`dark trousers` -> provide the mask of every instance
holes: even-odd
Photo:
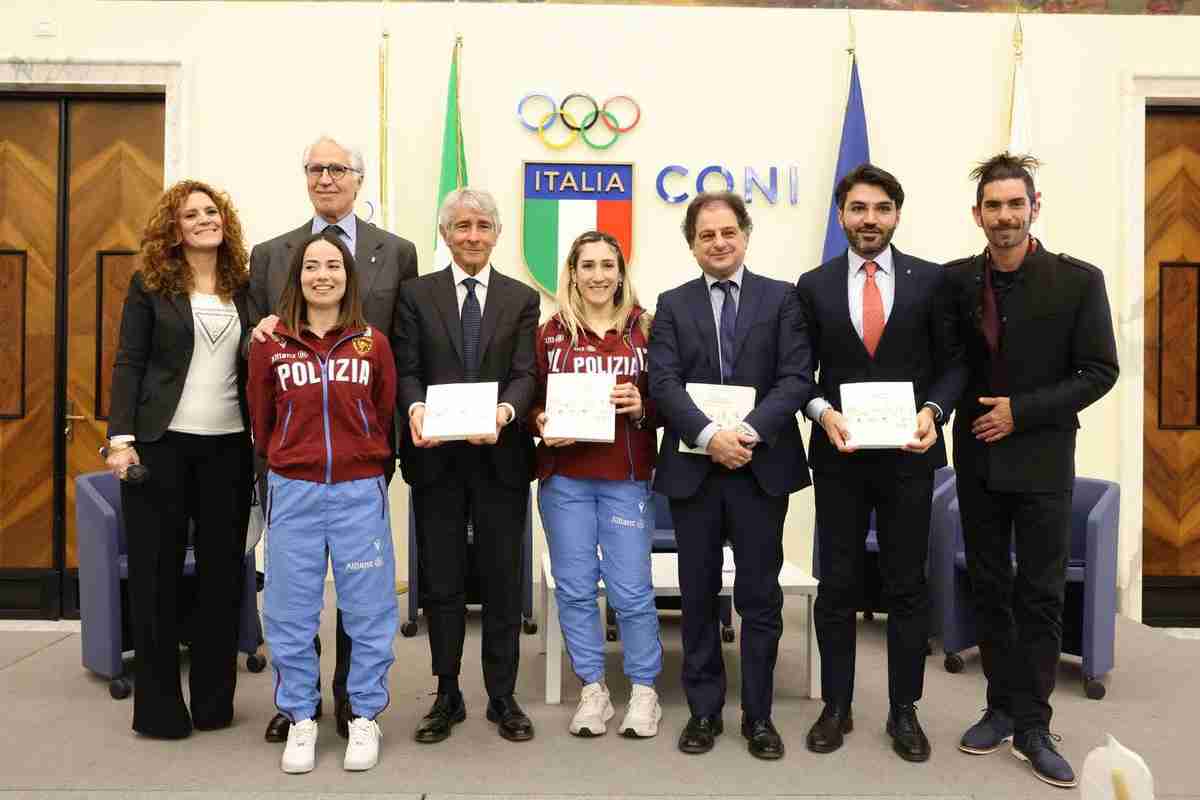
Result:
[[[896,471],[895,454],[881,454],[858,459],[836,472],[817,472],[814,476],[817,529],[821,574],[814,614],[822,665],[822,692],[824,701],[849,709],[853,701],[856,646],[856,619],[859,599],[863,592],[865,545],[871,511],[875,511],[881,582],[888,615],[887,630],[889,698],[893,705],[909,705],[922,697],[929,619],[929,601],[925,570],[928,548],[933,480],[932,472],[901,474]]]
[[[483,448],[458,442],[441,446],[458,449],[446,473],[433,483],[412,490],[417,529],[418,551],[434,676],[459,676],[465,635],[466,587],[470,555],[473,551],[480,582],[479,592],[483,608],[481,658],[485,685],[490,698],[505,697],[514,693],[518,664],[518,637],[521,625],[521,560],[528,502],[528,488],[514,488],[498,480]],[[468,520],[473,524],[474,547],[468,550],[467,531]]]
[[[1070,542],[1071,491],[1014,493],[989,491],[981,480],[960,473],[956,481],[968,570],[972,587],[984,671],[988,680],[987,705],[1010,714],[1017,732],[1049,728],[1052,711],[1049,700],[1054,688],[1061,648],[1064,593]],[[1012,555],[1016,555],[1016,575],[1013,570]]]
[[[740,645],[743,713],[750,720],[770,718],[773,698],[773,675],[782,628],[783,595],[778,579],[783,560],[782,532],[789,497],[766,495],[748,468],[732,471],[718,467],[713,468],[692,497],[670,500],[671,512],[675,523],[681,593],[683,656],[682,680],[692,716],[720,716],[725,701],[726,677],[721,647],[718,598],[722,581],[722,544],[728,539],[735,557],[734,604],[742,620]]]
[[[141,463],[149,469],[149,478],[140,485],[121,483],[122,502],[128,548],[128,584],[135,651],[134,730],[153,737],[178,738],[188,735],[193,727],[210,730],[231,724],[237,673],[236,655],[242,591],[244,551],[252,482],[251,448],[247,433],[207,436],[167,432],[156,442],[135,444]],[[190,520],[194,520],[195,607],[189,611],[192,619],[189,680],[191,715],[184,703],[180,678],[180,589]]]
[[[335,701],[339,705],[347,699],[347,681],[349,673],[352,647],[352,641],[346,632],[344,627],[341,609],[339,607],[336,611],[335,666],[333,685],[333,693]],[[385,468],[385,477],[389,485],[395,470],[395,461],[391,459]],[[259,497],[267,497],[265,470],[259,481]],[[314,638],[314,648],[319,658],[322,648],[319,635]]]

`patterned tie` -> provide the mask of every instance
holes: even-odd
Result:
[[[875,274],[878,269],[877,263],[868,260],[864,265],[867,277],[863,289],[863,319],[862,324],[864,345],[873,359],[885,325],[882,297],[875,279]]]
[[[471,276],[462,281],[467,291],[467,295],[463,303],[461,314],[461,320],[465,376],[467,382],[477,381],[479,368],[479,343],[481,323],[481,311],[478,299],[475,293],[475,286],[480,282]]]
[[[733,290],[736,285],[730,280],[714,282],[713,287],[720,290],[724,295],[720,318],[719,342],[721,361],[722,383],[731,382],[733,371],[733,359],[737,310]]]

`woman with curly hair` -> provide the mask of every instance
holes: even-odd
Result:
[[[183,739],[195,729],[217,729],[231,725],[237,671],[236,654],[245,537],[253,476],[246,396],[246,366],[238,344],[257,321],[248,300],[247,254],[238,217],[227,196],[204,183],[185,179],[168,189],[155,207],[141,240],[142,269],[133,275],[123,309],[119,344],[113,371],[106,465],[122,482],[122,501],[128,545],[128,577],[136,658],[133,729],[146,736]],[[190,520],[194,522],[197,624],[191,632],[190,713],[183,697],[180,680],[178,587],[183,569]],[[149,474],[141,483],[123,481],[130,466],[142,464]]]

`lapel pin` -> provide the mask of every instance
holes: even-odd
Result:
[[[906,269],[906,274],[911,275],[911,269]]]
[[[374,256],[372,256],[370,260],[372,264],[376,262],[376,257]]]

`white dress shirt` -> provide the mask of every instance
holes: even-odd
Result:
[[[732,284],[731,295],[736,309],[740,307],[740,295],[743,284],[745,268],[743,263],[729,279],[718,279],[704,272],[704,279],[708,289],[714,318],[714,324],[717,335],[717,351],[719,372],[723,375],[723,357],[720,350],[720,321],[726,296],[724,291],[714,289],[715,284],[722,280],[729,280]],[[698,433],[695,447],[707,451],[712,438],[720,429],[716,422],[711,422]],[[739,425],[739,431],[758,439],[758,433],[750,426],[744,422]]]
[[[338,225],[342,232],[339,237],[353,255],[356,251],[357,231],[357,219],[352,209],[348,214],[334,223],[330,223],[320,216],[315,216],[312,221],[311,232],[315,234],[320,233],[333,224]]]

